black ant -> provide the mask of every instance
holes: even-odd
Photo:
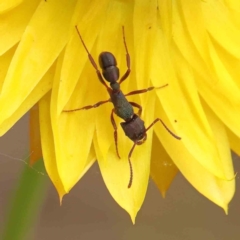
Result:
[[[111,98],[105,101],[101,101],[93,105],[89,105],[84,107],[70,110],[65,110],[62,112],[72,112],[80,110],[86,110],[97,107],[108,102],[113,102],[114,108],[111,113],[111,120],[114,130],[114,136],[115,142],[116,152],[119,158],[117,134],[117,126],[113,116],[113,112],[114,113],[125,121],[125,122],[120,123],[125,135],[129,137],[134,143],[128,155],[128,159],[130,168],[130,178],[128,188],[132,186],[133,174],[132,167],[130,159],[134,149],[136,145],[141,145],[146,141],[147,137],[146,132],[156,123],[160,121],[166,130],[174,137],[179,140],[182,139],[173,133],[164,123],[160,118],[155,119],[151,125],[147,128],[145,128],[144,121],[140,118],[142,110],[142,107],[138,104],[134,102],[130,102],[126,99],[126,95],[127,96],[144,93],[152,90],[156,87],[150,87],[146,89],[138,90],[130,92],[124,95],[120,89],[120,85],[123,81],[127,79],[131,71],[130,66],[130,56],[127,47],[125,38],[124,27],[122,27],[123,35],[123,40],[126,52],[127,71],[125,73],[120,79],[119,82],[117,82],[119,78],[119,69],[117,66],[117,62],[113,54],[109,52],[102,52],[99,56],[99,63],[102,70],[102,75],[100,72],[95,61],[90,53],[87,48],[77,27],[75,26],[78,34],[83,45],[85,49],[88,54],[88,58],[95,69],[98,77],[100,81],[106,88]],[[139,108],[138,114],[134,114],[133,107]],[[105,83],[104,79],[110,83],[110,87]],[[162,88],[167,86],[168,84],[165,85],[157,88]]]

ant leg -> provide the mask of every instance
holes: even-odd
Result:
[[[85,49],[88,54],[88,57],[92,65],[95,69],[97,74],[100,81],[107,89],[108,90],[109,88],[103,78],[98,68],[96,63],[93,58],[86,46],[79,31],[77,26],[75,26],[76,29],[82,43]]]
[[[129,102],[131,105],[139,109],[138,112],[138,116],[141,116],[142,112],[142,106],[134,102]]]
[[[114,138],[115,142],[116,152],[118,156],[119,160],[121,158],[119,154],[118,147],[118,141],[117,130],[117,126],[113,116],[114,110],[115,109],[112,109],[111,116],[111,120],[114,130]]]
[[[129,75],[131,71],[130,66],[130,57],[127,46],[125,37],[124,26],[122,26],[123,35],[123,39],[126,52],[126,56],[127,70],[123,76],[121,78],[119,82],[120,85],[124,80],[126,80]]]
[[[133,180],[133,170],[131,162],[131,159],[130,161],[132,153],[136,145],[135,141],[134,144],[129,153],[128,158],[129,165],[130,169],[130,178],[128,186],[128,188],[130,188],[132,184]]]
[[[72,112],[82,110],[88,110],[92,108],[96,108],[105,103],[110,102],[110,98],[109,100],[97,102],[96,104],[92,105],[88,105],[84,107],[75,109],[67,110],[63,110],[63,112]]]
[[[152,91],[154,89],[158,89],[163,88],[169,85],[167,84],[164,85],[160,87],[151,87],[144,89],[133,91],[126,94],[123,96],[128,96],[138,94],[145,93],[149,91]]]
[[[160,118],[158,118],[154,120],[152,124],[149,124],[151,125],[147,128],[146,128],[145,132],[146,132],[155,124],[159,121],[160,121],[166,130],[175,138],[179,140],[182,138],[178,136],[173,133],[165,124]]]

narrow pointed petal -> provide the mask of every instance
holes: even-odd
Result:
[[[110,120],[106,115],[110,116],[113,106],[105,104],[100,108],[96,109],[97,114],[96,125],[97,130],[94,144],[96,151],[99,164],[104,181],[111,194],[117,203],[129,213],[133,222],[135,222],[135,217],[143,202],[146,192],[149,177],[151,138],[152,131],[149,131],[148,137],[148,141],[141,146],[136,146],[131,158],[133,170],[133,182],[131,187],[129,190],[128,187],[130,176],[130,170],[127,157],[133,144],[124,134],[120,124],[120,120],[114,113],[114,117],[118,130],[118,146],[121,159],[118,159],[116,152],[113,132],[114,130]],[[124,18],[117,9],[127,11],[132,11],[131,6],[122,2],[111,1],[108,6],[108,14],[107,14],[98,39],[98,52],[105,51],[109,51],[113,53],[117,60],[119,68],[122,72],[121,77],[126,70],[126,51],[124,48],[121,26],[125,26],[125,36],[129,52],[133,53],[132,49],[131,34],[131,27],[129,24],[128,19]],[[127,81],[120,86],[124,93],[129,92],[134,89],[128,87],[131,82],[137,82],[129,80],[135,77],[134,71],[133,71]],[[148,103],[149,107],[149,112],[144,118],[145,123],[149,125],[153,117],[153,111],[154,99],[152,103]],[[131,98],[135,103],[135,99],[139,100],[139,96]],[[104,94],[107,94],[106,90],[102,87]],[[133,64],[135,57],[131,58]],[[111,39],[111,41],[106,41],[106,39]]]
[[[2,93],[0,99],[0,124],[12,115],[19,107],[26,98],[33,90],[59,54],[69,38],[69,33],[72,32],[73,28],[70,29],[72,16],[76,2],[76,0],[67,2],[62,0],[60,1],[51,1],[51,4],[41,4],[35,12],[21,40],[10,66],[2,89]],[[7,100],[11,98],[11,102]]]
[[[202,107],[194,80],[194,76],[184,60],[177,53],[174,57],[176,64],[174,68],[178,75],[180,81],[177,81],[170,66],[166,64],[166,58],[163,57],[162,62],[163,69],[160,69],[161,73],[159,73],[164,79],[168,79],[169,85],[168,89],[157,92],[160,100],[168,116],[170,117],[171,121],[175,120],[178,122],[172,125],[177,129],[176,131],[182,138],[181,140],[186,146],[194,157],[196,159],[206,168],[215,175],[223,179],[227,178],[224,174],[224,169],[221,162],[217,147],[214,141],[214,137],[211,130]],[[175,99],[181,99],[181,107],[179,107],[179,103]],[[163,47],[162,47],[160,52],[164,52]]]
[[[79,176],[79,180],[83,177],[85,173],[89,170],[96,161],[96,155],[93,144],[92,145],[87,159],[86,164],[83,170],[80,174]]]
[[[152,134],[153,128],[148,131],[147,139],[144,145],[136,146],[131,157],[133,176],[131,188],[127,188],[130,180],[130,169],[127,157],[133,144],[124,134],[119,124],[117,124],[118,128],[118,146],[121,159],[118,159],[115,148],[114,140],[106,157],[103,155],[102,150],[96,142],[95,143],[98,161],[104,181],[112,196],[119,205],[128,212],[134,224],[136,215],[140,208],[145,197],[149,179],[150,167],[150,160],[152,140]],[[155,95],[148,95],[146,106],[146,112],[145,110],[142,117],[144,120],[147,127],[151,124],[154,115]],[[112,131],[111,137],[114,139],[112,126],[108,124]]]
[[[134,49],[137,49],[134,53],[134,68],[137,69],[136,73],[136,77],[139,89],[143,88],[149,85],[149,80],[152,80],[149,72],[151,65],[156,66],[156,62],[152,62],[152,55],[155,50],[155,27],[157,23],[157,10],[156,12],[157,7],[156,2],[152,1],[151,2],[145,1],[137,1],[134,6],[133,26],[134,32]],[[165,79],[158,79],[158,85],[156,86],[161,86],[161,84],[164,84]],[[141,100],[145,99],[146,95],[140,95]]]
[[[230,151],[229,150],[228,141],[225,130],[224,126],[214,114],[209,111],[208,110],[207,115],[209,123],[215,136],[216,142],[221,160],[224,167],[225,174],[230,180],[229,181],[217,178],[210,172],[205,168],[190,154],[188,149],[184,145],[181,140],[177,145],[174,138],[168,136],[169,134],[164,131],[160,131],[161,126],[157,125],[155,127],[156,133],[162,144],[168,153],[171,157],[178,168],[190,183],[202,194],[213,202],[221,207],[226,211],[228,207],[229,202],[232,198],[235,190],[235,182]],[[170,126],[170,121],[167,119],[163,109],[159,108],[161,106],[156,104],[157,110],[162,112],[163,119],[166,124]],[[168,140],[164,140],[164,138],[168,138]]]
[[[112,52],[117,60],[118,68],[119,66],[121,77],[127,69],[126,64],[126,51],[124,47],[123,39],[122,34],[122,26],[125,26],[125,34],[131,39],[127,33],[131,34],[131,29],[127,23],[127,19],[121,13],[121,11],[130,11],[131,9],[129,5],[124,2],[114,1],[110,1],[108,5],[108,11],[103,22],[102,28],[99,34],[97,44],[97,52],[98,54],[104,51]],[[96,125],[97,132],[96,136],[98,142],[99,150],[100,148],[104,158],[105,158],[107,153],[114,142],[113,133],[113,127],[110,121],[110,117],[113,106],[110,102],[109,104],[105,104],[96,110],[97,114]],[[99,93],[101,90],[101,97],[99,100],[109,99],[109,95],[106,90],[104,86],[98,83]],[[130,80],[134,73],[131,73],[130,79],[122,84],[121,88],[124,93],[130,91],[128,87]],[[131,47],[131,43],[127,39],[127,44],[130,52],[133,52]],[[119,121],[118,117],[114,116],[117,126],[119,126]],[[109,141],[110,138],[113,141]],[[121,141],[119,137],[119,142]],[[115,10],[118,9],[118,11]]]
[[[223,3],[214,1],[209,1],[203,4],[202,5],[202,11],[205,22],[205,25],[211,37],[222,47],[228,52],[232,54],[234,57],[239,59],[240,55],[239,40],[240,42],[240,35],[238,27],[234,25],[234,24],[229,17],[228,9],[226,7]]]
[[[240,20],[239,16],[240,8],[240,2],[238,1],[232,0],[228,0],[224,2],[227,7],[229,11],[229,14],[228,15],[237,26],[240,26]]]
[[[238,137],[228,129],[226,129],[230,145],[231,149],[239,156],[240,156],[240,141],[239,137]]]
[[[1,56],[0,57],[0,70],[1,68],[0,75],[0,93],[2,88],[2,87],[4,83],[4,80],[8,70],[9,66],[10,63],[15,52],[16,48],[16,46],[15,46],[6,52]]]
[[[90,156],[92,140],[95,127],[96,111],[90,111],[62,112],[64,110],[76,109],[88,105],[94,104],[102,98],[97,86],[101,86],[94,69],[91,65],[87,53],[82,44],[76,28],[73,28],[73,32],[67,45],[58,61],[58,69],[55,77],[52,95],[52,108],[51,113],[53,130],[55,142],[58,170],[64,186],[65,190],[68,191],[74,186],[79,179],[79,176],[84,174],[86,170],[86,166],[90,166],[87,162]],[[103,1],[100,8],[98,1],[91,1],[93,5],[89,7],[89,3],[85,2],[83,7],[83,2],[77,4],[73,18],[78,24],[78,28],[90,52],[95,41],[101,24],[101,20],[104,16],[103,11],[105,4],[109,1]],[[91,17],[97,24],[92,28],[85,28],[85,19]],[[78,94],[83,91],[86,94]],[[93,96],[90,91],[95,92]],[[92,9],[93,6],[97,6],[93,10]]]
[[[151,176],[153,180],[157,186],[163,197],[165,197],[167,191],[176,175],[178,171],[178,169],[170,157],[165,150],[155,134],[153,134],[153,142],[151,160]]]
[[[44,160],[44,164],[49,177],[53,183],[58,192],[60,200],[60,204],[62,200],[62,198],[67,192],[64,188],[60,177],[58,171],[56,159],[54,142],[52,130],[51,126],[50,109],[50,105],[51,93],[49,93],[43,97],[39,103],[39,114],[40,124],[41,138],[41,142]]]
[[[139,78],[140,83],[146,81],[147,77],[152,81],[154,86],[161,86],[165,84],[169,84],[169,86],[163,89],[156,91],[160,100],[161,101],[168,116],[171,121],[177,120],[180,124],[174,124],[175,131],[181,135],[182,141],[200,163],[213,173],[221,178],[226,179],[223,168],[219,167],[220,161],[216,147],[212,141],[213,137],[205,118],[196,90],[196,86],[193,82],[193,76],[189,76],[189,82],[191,79],[192,85],[186,84],[186,74],[190,75],[192,73],[188,73],[188,68],[184,68],[182,65],[182,61],[176,60],[176,65],[180,73],[180,77],[184,76],[184,79],[178,83],[175,73],[176,68],[172,66],[169,56],[169,47],[164,38],[164,36],[158,26],[156,18],[145,13],[142,18],[136,18],[135,25],[137,30],[142,28],[139,26],[145,26],[143,37],[144,41],[138,45],[137,49],[148,49],[148,52],[138,51],[136,54],[136,64],[140,70],[137,74],[137,78]],[[179,108],[179,102],[175,99],[181,99],[183,108]],[[140,9],[144,11],[147,6],[143,4]],[[143,64],[144,60],[146,66],[146,58],[148,64],[148,68]],[[150,34],[152,30],[155,34]],[[149,53],[152,57],[147,57]],[[139,15],[138,11],[135,15]],[[195,142],[191,140],[195,138]]]
[[[198,91],[208,104],[222,121],[238,136],[240,135],[240,128],[238,121],[240,102],[240,94],[239,89],[231,76],[218,55],[207,33],[209,26],[209,21],[215,21],[213,15],[216,15],[219,11],[217,2],[216,1],[217,13],[211,3],[206,4],[201,1],[201,5],[208,15],[203,15],[203,11],[198,11],[194,7],[195,11],[186,11],[187,6],[192,10],[191,4],[187,5],[185,3],[182,9],[178,6],[173,4],[173,9],[174,23],[173,27],[174,41],[179,51],[186,60],[189,65],[193,67],[193,71]],[[197,41],[198,38],[189,39],[188,34],[194,32],[200,28],[199,34],[205,31],[205,41]],[[226,46],[231,46],[231,42],[233,41],[233,47],[236,41],[228,36],[228,43]],[[215,22],[216,31],[219,33],[224,31],[220,30],[219,26],[219,22]],[[232,34],[239,40],[239,32],[234,31]],[[198,23],[205,22],[205,24],[191,25],[187,22],[194,22]],[[227,41],[225,37],[229,34],[225,34],[223,41]],[[186,31],[185,23],[189,26]],[[237,50],[234,56],[238,56],[238,52]],[[225,26],[233,26],[224,23]],[[238,77],[234,79],[239,79],[239,71],[238,73]],[[181,9],[185,14],[178,10]],[[230,47],[229,51],[233,54]],[[212,14],[209,13],[210,9]],[[198,19],[196,22],[196,16]]]
[[[7,1],[1,1],[0,4],[0,14],[2,14],[8,11],[9,11],[19,5],[24,1],[22,0],[11,0]]]
[[[106,1],[102,1],[100,7],[98,1],[91,1],[91,7],[87,5],[83,6],[85,3],[81,2],[80,6],[76,8],[75,12],[81,12],[80,17],[77,22],[78,23],[75,27],[72,35],[65,49],[64,57],[62,65],[61,77],[61,81],[59,85],[58,94],[58,100],[57,104],[58,108],[58,113],[60,113],[66,105],[71,97],[71,101],[76,101],[76,99],[72,99],[73,91],[78,92],[78,94],[73,95],[78,98],[78,101],[83,101],[83,104],[87,102],[83,94],[79,94],[80,91],[85,92],[82,90],[84,84],[87,91],[90,89],[97,94],[100,91],[95,91],[94,86],[100,86],[95,69],[91,65],[90,61],[89,61],[87,52],[84,48],[77,32],[76,28],[77,27],[90,53],[95,42],[101,28],[104,17],[104,11],[106,8],[106,4],[109,0],[104,0]],[[92,27],[90,28],[85,25],[85,19],[90,17],[94,23]],[[89,72],[83,72],[85,64],[90,65]],[[87,81],[83,75],[91,76],[91,78]],[[81,85],[77,87],[77,83],[81,81]],[[76,108],[82,106],[81,105],[77,106],[72,106]],[[97,62],[97,56],[94,56]],[[89,81],[91,85],[88,86]],[[100,93],[98,97],[101,97]],[[71,107],[70,103],[68,106]]]
[[[58,99],[58,91],[61,77],[61,72],[64,56],[64,51],[59,57],[56,72],[54,79],[54,83],[53,87],[51,105],[51,119],[54,138],[55,151],[57,162],[57,166],[58,172],[63,184],[64,188],[68,193],[73,186],[74,186],[79,179],[79,175],[81,175],[86,165],[89,153],[95,128],[95,111],[90,111],[64,112],[59,115],[56,107]],[[76,106],[73,108],[79,108],[79,103],[78,98],[79,94],[78,89],[84,88],[79,81],[74,94],[72,102],[72,106]],[[87,83],[91,80],[87,78],[83,78]],[[89,92],[86,88],[85,93]]]
[[[167,0],[157,0],[157,20],[159,27],[160,25],[164,33],[166,39],[169,44],[172,40],[172,2]]]
[[[53,82],[53,78],[55,71],[55,64],[53,64],[53,65],[42,78],[35,88],[34,89],[21,104],[17,110],[8,118],[0,125],[0,136],[1,136],[7,132],[24,114],[46,94],[52,87]],[[10,102],[12,101],[7,101]]]
[[[30,162],[29,160],[30,165],[32,165],[40,159],[42,158],[42,153],[41,142],[40,131],[39,114],[39,110],[38,105],[35,105],[30,111],[30,121],[29,125],[30,139]]]
[[[26,29],[26,27],[30,20],[35,10],[39,4],[39,0],[26,0],[19,4],[16,8],[14,5],[8,7],[15,7],[14,9],[2,15],[0,15],[0,33],[1,37],[0,46],[0,55],[1,55],[7,51],[12,47],[21,39],[23,34]],[[0,1],[3,2],[10,2],[8,1]],[[16,0],[15,2],[17,4],[18,4]],[[1,2],[0,7],[1,8]],[[1,9],[0,12],[1,14]]]

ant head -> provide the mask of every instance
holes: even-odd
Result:
[[[106,81],[111,82],[111,83],[116,82],[119,78],[119,70],[117,66],[117,62],[113,54],[109,52],[102,52],[99,56],[99,64],[102,70],[102,73]]]
[[[126,136],[127,136],[134,142],[138,145],[141,145],[146,139],[147,138],[146,131],[144,124],[144,123],[135,113],[133,116],[130,120],[126,122],[122,122],[121,125],[124,131]]]

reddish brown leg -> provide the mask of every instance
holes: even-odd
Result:
[[[97,74],[100,81],[107,89],[108,90],[110,89],[107,85],[102,76],[97,66],[97,65],[92,56],[88,50],[85,44],[79,31],[77,26],[75,26],[76,29],[82,43],[85,49],[88,54],[88,57],[92,65],[95,69]]]
[[[134,149],[136,145],[135,141],[134,144],[129,153],[128,158],[129,165],[130,169],[130,178],[128,186],[128,188],[130,188],[132,184],[133,180],[133,170],[131,162],[131,156]]]
[[[139,109],[138,112],[138,116],[141,116],[142,112],[142,106],[134,102],[129,102],[131,105]]]
[[[127,96],[138,94],[145,93],[149,91],[152,91],[154,89],[158,89],[163,88],[169,85],[167,84],[164,85],[160,87],[151,87],[144,89],[133,91],[126,94],[124,95]]]
[[[150,125],[147,129],[146,127],[146,131],[144,132],[146,132],[155,124],[159,121],[160,121],[167,131],[175,138],[179,140],[182,138],[178,136],[173,133],[165,124],[160,118],[158,118],[154,120],[152,124],[150,124]]]
[[[103,101],[101,101],[93,105],[88,105],[84,107],[75,109],[67,110],[63,110],[63,112],[72,112],[82,110],[88,110],[92,108],[96,108],[105,103],[110,102],[110,98],[109,100]]]
[[[119,154],[118,147],[118,141],[117,130],[117,126],[113,116],[114,110],[115,109],[112,109],[111,116],[111,120],[114,130],[114,138],[115,142],[116,152],[120,160],[120,158],[121,158]]]
[[[129,75],[131,71],[130,66],[130,57],[127,46],[125,36],[124,29],[124,25],[122,28],[123,34],[123,38],[124,44],[126,51],[126,56],[127,70],[123,76],[121,78],[119,82],[120,85],[124,80],[126,80]]]

